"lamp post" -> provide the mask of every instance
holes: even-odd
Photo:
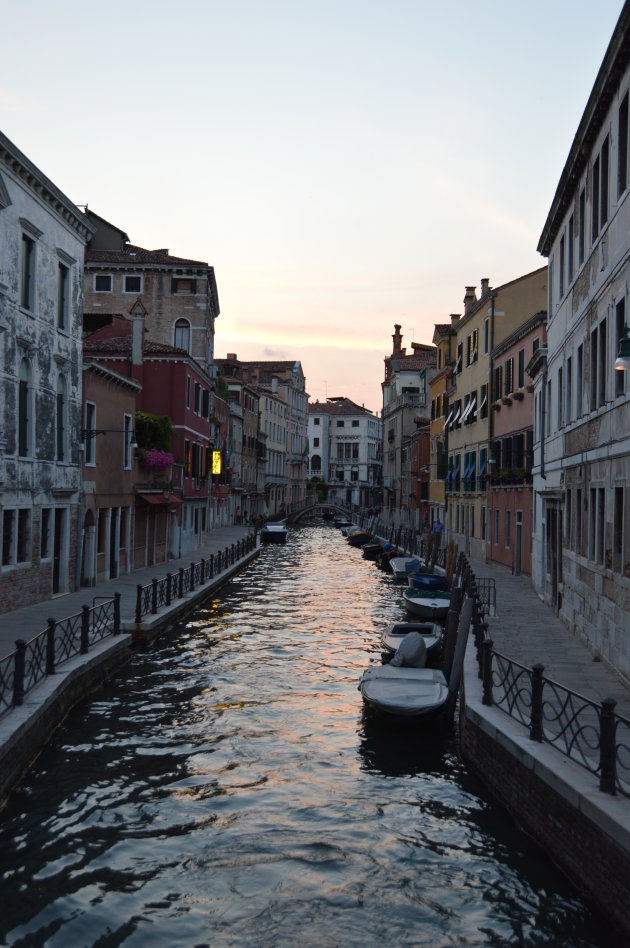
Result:
[[[619,343],[619,348],[617,357],[615,361],[615,370],[620,371],[625,371],[630,369],[630,332],[627,325],[624,325],[624,331]]]
[[[135,432],[124,429],[81,429],[80,434],[80,440],[84,442],[90,441],[98,435],[110,433],[121,433],[130,435],[129,447],[133,449],[137,448],[138,446],[136,439]]]

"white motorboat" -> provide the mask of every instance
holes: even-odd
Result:
[[[408,576],[412,573],[418,571],[422,566],[422,562],[420,558],[416,556],[411,556],[407,557],[401,556],[390,558],[390,567],[396,582],[408,582]]]
[[[282,522],[283,523],[267,523],[261,530],[260,535],[262,543],[276,543],[278,544],[286,542],[287,534],[286,524]]]
[[[439,650],[443,636],[443,627],[437,623],[427,622],[400,622],[389,625],[381,635],[381,644],[384,655],[390,656],[396,653],[405,637],[411,632],[417,632],[421,634],[425,642],[428,662]]]
[[[362,675],[359,688],[364,699],[374,711],[389,717],[406,720],[426,720],[441,713],[445,706],[449,694],[447,682],[442,671],[437,669],[401,667],[388,665],[371,665]]]

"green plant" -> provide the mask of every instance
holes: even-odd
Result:
[[[170,453],[173,430],[172,420],[167,416],[160,416],[144,411],[137,411],[135,418],[135,434],[138,447],[137,455],[141,461],[149,450],[153,449],[168,453]]]
[[[224,377],[220,373],[217,378],[216,385],[216,392],[218,396],[222,399],[227,402],[229,395],[229,391],[228,384]]]

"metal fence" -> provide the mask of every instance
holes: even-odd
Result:
[[[464,583],[474,599],[473,626],[484,705],[497,707],[528,729],[531,740],[549,744],[598,778],[600,790],[610,794],[618,793],[630,798],[630,720],[614,712],[616,701],[608,697],[599,703],[592,701],[544,676],[544,665],[538,664],[527,667],[494,650],[492,639],[487,636],[488,629],[480,589],[481,580],[477,580],[466,561],[464,567]]]
[[[90,648],[107,636],[120,634],[121,627],[120,610],[120,594],[115,592],[114,597],[97,604],[95,596],[93,607],[83,606],[81,612],[60,620],[49,619],[47,628],[28,640],[17,640],[13,651],[0,659],[0,716],[23,704],[24,698],[39,682],[56,671],[57,667],[78,654],[87,654]],[[159,608],[167,606],[203,585],[255,548],[256,536],[252,534],[242,540],[209,557],[167,576],[161,580],[154,579],[150,584],[137,587],[135,619],[139,623],[145,615],[156,614]]]

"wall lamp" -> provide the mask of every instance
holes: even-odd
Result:
[[[81,441],[86,442],[101,434],[116,433],[130,434],[131,439],[130,442],[129,447],[133,449],[137,448],[138,444],[136,439],[135,432],[131,431],[129,432],[125,429],[81,429],[80,436]]]
[[[630,369],[630,332],[627,325],[625,325],[623,335],[619,342],[619,348],[617,357],[615,361],[615,369],[619,371],[624,371]]]

